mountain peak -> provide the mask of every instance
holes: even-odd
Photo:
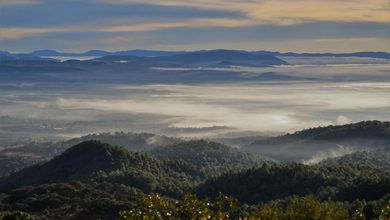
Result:
[[[51,161],[52,162],[57,162],[61,161],[73,164],[77,164],[81,163],[84,164],[84,168],[91,171],[105,170],[105,171],[118,169],[125,168],[127,159],[129,155],[129,151],[123,147],[112,146],[98,141],[90,140],[92,141],[86,141],[72,147],[67,150],[62,154]]]
[[[31,54],[31,55],[36,56],[56,56],[60,55],[60,53],[54,50],[44,49],[46,50],[41,50],[33,51]]]
[[[0,184],[0,189],[9,189],[19,185],[23,182],[24,185],[36,185],[44,183],[50,183],[77,180],[87,180],[92,175],[97,172],[102,171],[108,172],[116,170],[121,170],[130,167],[131,163],[137,164],[137,159],[135,155],[131,155],[129,151],[122,147],[113,146],[96,141],[85,141],[68,149],[64,153],[45,163],[29,167],[10,175],[5,181]]]

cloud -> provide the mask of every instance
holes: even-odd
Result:
[[[342,50],[346,51],[357,50],[376,50],[380,48],[386,49],[386,40],[390,35],[388,27],[389,19],[386,0],[358,0],[344,1],[338,0],[322,1],[296,0],[298,1],[284,0],[275,1],[267,0],[166,0],[102,0],[98,1],[86,0],[58,1],[40,0],[23,0],[7,1],[1,0],[0,6],[9,6],[14,5],[19,7],[5,7],[0,14],[0,45],[3,49],[18,50],[25,48],[41,49],[46,48],[73,50],[81,48],[113,50],[121,46],[113,39],[128,43],[135,47],[146,47],[150,49],[210,49],[220,47],[236,49],[257,49],[290,50],[311,51]],[[71,46],[75,42],[83,43],[87,46]]]
[[[179,132],[180,128],[204,128],[216,126],[230,128],[207,132],[201,132],[202,135],[232,132],[263,132],[273,131],[282,132],[290,132],[306,128],[333,124],[355,122],[363,120],[388,120],[389,98],[389,83],[388,65],[338,65],[330,66],[322,65],[316,66],[299,65],[269,68],[247,68],[239,70],[254,75],[265,72],[274,71],[284,75],[320,77],[327,80],[320,82],[260,82],[227,84],[155,85],[122,85],[88,83],[88,90],[79,91],[77,88],[83,88],[84,83],[80,81],[77,87],[59,83],[55,90],[40,90],[46,83],[28,86],[16,94],[14,89],[8,90],[4,88],[0,94],[0,115],[23,118],[30,115],[43,120],[52,119],[68,121],[69,129],[73,131],[75,126],[85,126],[84,132],[92,132],[98,128],[124,130],[131,128],[137,131],[163,131],[171,127]],[[378,79],[381,75],[386,76],[387,80],[364,83],[359,81],[359,75],[367,75],[368,71],[371,79]],[[345,80],[335,80],[340,76]],[[229,71],[221,69],[221,73]],[[219,74],[217,71],[209,74]],[[171,130],[171,135],[176,131]]]
[[[41,2],[38,0],[0,0],[0,5],[1,7],[8,6],[21,6],[23,5],[36,4]]]
[[[338,116],[336,120],[336,124],[339,125],[348,124],[352,122],[352,119],[349,118],[345,116],[341,115],[339,116]]]
[[[302,163],[310,165],[315,164],[327,159],[331,158],[340,157],[345,155],[350,154],[356,151],[356,149],[352,149],[351,147],[346,146],[338,145],[336,149],[332,149],[325,151],[320,152],[315,155],[309,159],[307,160],[302,161]]]
[[[116,113],[163,115],[170,117],[178,117],[178,119],[172,122],[171,127],[201,127],[224,126],[241,130],[264,131],[291,131],[321,125],[333,124],[334,118],[339,117],[336,123],[349,123],[355,120],[340,115],[340,112],[347,112],[351,117],[358,112],[369,112],[373,109],[378,109],[388,106],[386,101],[383,105],[384,96],[389,88],[389,84],[376,88],[377,84],[365,85],[349,83],[334,83],[330,84],[314,83],[307,84],[303,83],[298,85],[292,84],[273,84],[213,85],[157,85],[125,86],[115,87],[116,92],[122,94],[128,94],[128,91],[149,91],[144,97],[132,96],[99,99],[63,98],[57,100],[56,105],[60,108],[67,111],[80,110],[89,110]]]
[[[0,28],[0,40],[13,40],[27,37],[40,35],[44,35],[50,33],[61,32],[61,30],[60,29],[50,28]]]
[[[176,127],[201,127],[224,126],[230,127],[242,130],[261,130],[265,129],[269,131],[274,131],[280,128],[287,130],[293,130],[298,126],[311,126],[313,122],[305,123],[296,118],[288,111],[275,111],[271,112],[266,110],[253,112],[229,107],[222,105],[207,103],[194,103],[182,101],[178,101],[173,99],[165,99],[161,101],[153,100],[138,101],[132,100],[125,100],[119,99],[115,100],[97,99],[92,100],[74,99],[58,99],[57,106],[65,110],[96,110],[114,113],[147,114],[153,115],[158,114],[164,115],[170,117],[180,117],[180,120],[172,123],[171,126]],[[323,124],[327,124],[330,122],[318,120],[315,123]]]
[[[0,28],[0,40],[17,39],[33,36],[40,35],[55,33],[123,33],[148,32],[162,30],[166,29],[183,28],[215,27],[237,27],[248,26],[252,25],[251,21],[247,20],[239,20],[223,18],[222,19],[216,18],[210,18],[208,19],[191,19],[185,20],[178,22],[173,22],[169,21],[165,22],[148,22],[139,24],[125,25],[115,25],[104,27],[100,27],[92,25],[88,27],[80,26],[72,26],[57,28]]]
[[[210,0],[206,1],[202,0],[168,0],[164,1],[154,0],[147,0],[141,2],[152,4],[171,6],[182,6],[218,10],[239,11],[260,24],[265,23],[272,24],[287,25],[305,22],[320,21],[334,21],[351,22],[356,21],[363,22],[390,22],[387,10],[384,10],[388,4],[386,0],[374,0],[370,1],[364,0],[357,0],[347,1],[339,0],[323,1],[301,0],[294,1],[288,0],[281,0],[277,1],[267,0],[239,0],[235,1],[229,0]],[[125,3],[136,3],[142,1],[136,0],[107,0],[103,2],[114,4]]]

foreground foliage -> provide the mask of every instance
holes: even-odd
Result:
[[[204,219],[216,220],[231,219],[291,220],[362,220],[367,219],[363,211],[360,208],[349,211],[344,203],[328,201],[321,202],[313,196],[299,197],[294,197],[286,201],[282,202],[273,201],[260,206],[250,214],[245,214],[242,212],[245,206],[240,206],[236,199],[221,194],[211,202],[205,199],[198,199],[194,194],[187,194],[181,199],[176,201],[165,198],[157,194],[152,194],[140,198],[139,206],[135,209],[120,212],[121,217],[126,220],[141,219],[165,220],[166,219],[189,219],[193,220]],[[375,216],[376,219],[385,220],[390,219],[390,204],[388,201],[381,209],[377,216]]]
[[[34,220],[34,218],[30,215],[24,212],[18,211],[13,211],[11,212],[1,212],[0,215],[0,220]]]

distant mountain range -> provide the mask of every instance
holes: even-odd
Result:
[[[272,55],[260,54],[254,54],[246,52],[241,51],[225,50],[214,50],[210,51],[204,51],[190,52],[179,54],[173,55],[169,55],[153,57],[143,57],[131,55],[110,55],[95,59],[101,61],[121,62],[140,63],[154,63],[161,66],[161,65],[202,66],[230,66],[235,63],[244,66],[263,66],[280,65],[284,65],[288,64],[288,63]]]
[[[112,53],[96,52],[88,52],[82,55],[88,56],[95,57],[95,59],[87,60],[82,63],[93,61],[121,63],[125,63],[141,67],[160,66],[224,66],[239,65],[260,66],[283,65],[288,63],[272,55],[266,54],[256,54],[243,51],[225,50],[212,50],[210,51],[201,51],[180,53],[178,52],[167,52],[153,51],[149,52],[145,51],[125,52]],[[6,62],[15,61],[25,62],[28,61],[37,61],[58,62],[54,57],[66,56],[75,57],[75,61],[81,55],[73,54],[64,54],[53,51],[37,51],[30,54],[10,54],[4,51],[0,56],[0,61]],[[75,66],[81,63],[71,62],[64,62],[62,63]],[[146,56],[148,55],[156,55],[154,56]]]
[[[169,51],[153,50],[149,50],[135,49],[137,50],[132,50],[111,52],[107,51],[99,50],[92,50],[85,52],[76,53],[66,52],[60,52],[53,50],[40,50],[34,51],[30,53],[12,53],[5,51],[0,51],[0,56],[19,57],[90,57],[117,56],[127,56],[152,57],[157,57],[177,55],[182,54],[200,53],[211,52],[209,51]],[[289,52],[285,53],[281,52],[265,51],[252,51],[230,50],[210,50],[213,51],[230,51],[239,52],[254,55],[286,56],[293,57],[358,57],[377,58],[390,59],[390,54],[386,52],[365,52],[343,53],[299,53]]]
[[[12,56],[10,55],[19,56],[25,56],[48,57],[61,57],[59,56],[68,57],[99,57],[113,55],[119,55],[124,56],[122,55],[143,56],[147,57],[162,56],[167,56],[186,53],[185,51],[169,51],[147,50],[140,50],[136,50],[122,51],[112,52],[100,50],[92,50],[85,52],[76,53],[66,52],[60,52],[53,50],[40,50],[34,51],[30,53],[12,53],[5,51],[0,51],[0,55],[7,55]]]
[[[12,80],[27,80],[30,82],[57,81],[61,82],[87,80],[92,83],[106,82],[135,83],[182,83],[211,82],[222,82],[263,80],[298,80],[298,78],[274,73],[252,74],[249,76],[242,72],[205,69],[211,67],[224,67],[229,68],[236,65],[245,66],[268,67],[280,65],[289,65],[286,61],[271,55],[260,55],[248,53],[240,51],[218,50],[211,51],[193,52],[181,54],[151,57],[128,55],[111,55],[83,60],[76,57],[66,61],[62,61],[48,57],[40,57],[29,55],[0,55],[0,73],[5,79]],[[164,68],[181,68],[181,71],[165,71]]]

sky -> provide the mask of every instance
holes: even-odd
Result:
[[[79,52],[94,49],[113,51],[136,49],[178,50],[223,49],[261,50],[307,52],[335,52],[380,51],[390,52],[390,0],[329,0],[325,1],[313,0],[66,0],[0,0],[0,50],[15,52],[26,52],[42,49],[53,49],[63,51]]]

